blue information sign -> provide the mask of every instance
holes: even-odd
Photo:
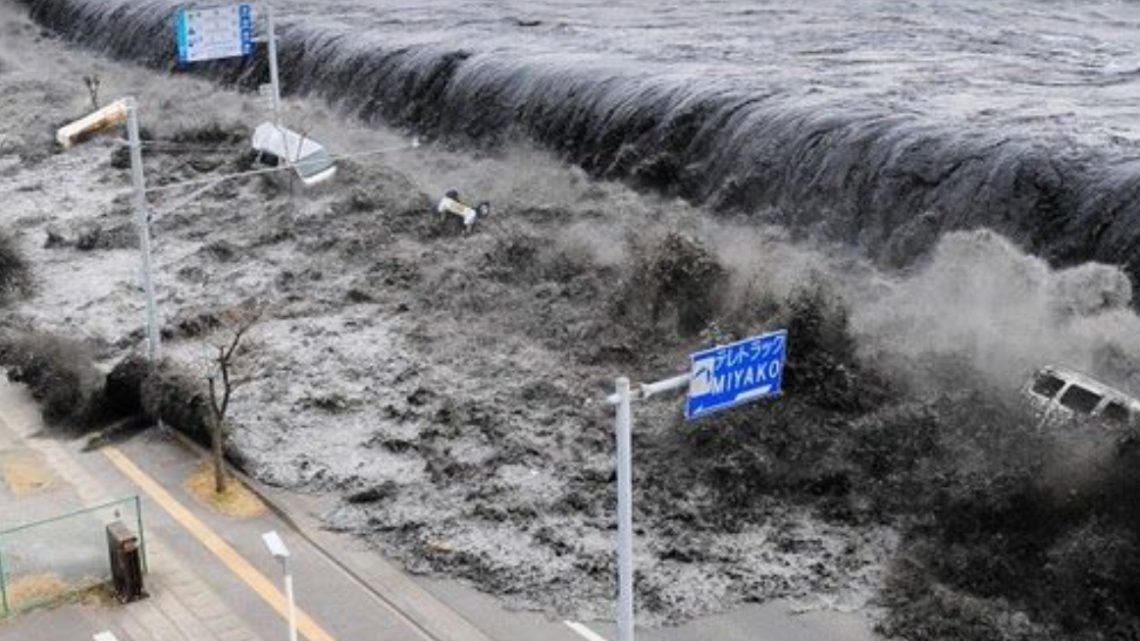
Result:
[[[254,17],[252,4],[238,4],[228,6],[180,8],[175,15],[175,31],[178,60],[180,64],[223,58],[253,55],[254,49]]]
[[[787,332],[782,330],[765,334],[695,353],[690,356],[690,370],[689,391],[685,409],[686,418],[691,420],[719,410],[728,408],[756,399],[780,394],[786,353]]]

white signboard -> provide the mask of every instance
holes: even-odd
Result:
[[[251,4],[238,4],[233,6],[181,8],[177,11],[175,20],[178,60],[180,64],[223,58],[249,56],[254,53],[253,26],[253,12]]]

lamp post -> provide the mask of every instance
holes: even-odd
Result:
[[[283,568],[285,589],[288,605],[289,641],[297,641],[297,631],[293,583],[289,565],[290,553],[283,541],[276,531],[270,531],[262,535],[264,543],[273,557],[281,562]]]
[[[136,214],[136,225],[139,236],[142,265],[141,271],[146,301],[146,315],[147,357],[152,362],[156,359],[160,340],[160,334],[157,321],[157,306],[153,279],[150,234],[150,217],[147,208],[142,158],[142,145],[139,132],[138,113],[137,103],[132,96],[126,99],[128,132],[131,168],[131,178],[133,190],[132,201]]]
[[[89,135],[125,122],[127,126],[132,188],[132,206],[135,211],[135,222],[139,238],[142,267],[141,276],[145,294],[146,314],[147,358],[152,361],[156,359],[160,340],[157,316],[157,306],[153,279],[149,229],[150,219],[146,198],[146,189],[142,157],[142,144],[139,131],[138,106],[134,97],[127,97],[113,103],[59,129],[57,133],[57,140],[63,148],[68,149],[80,143]]]

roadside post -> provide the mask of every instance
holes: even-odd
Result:
[[[208,7],[179,7],[175,14],[175,30],[177,50],[177,62],[181,68],[191,63],[216,59],[253,56],[256,41],[254,35],[255,27],[254,3],[241,3],[231,5]],[[280,125],[280,82],[275,22],[272,4],[260,1],[256,6],[264,13],[265,33],[270,80],[271,106],[274,124]]]
[[[690,354],[690,372],[653,383],[640,385],[637,392],[633,394],[628,377],[615,378],[615,392],[605,400],[615,407],[616,454],[617,460],[617,541],[618,597],[616,615],[619,641],[634,641],[632,498],[632,400],[647,400],[653,396],[688,387],[685,409],[686,420],[692,420],[745,403],[780,394],[786,355],[787,331],[779,330]]]
[[[280,537],[275,530],[264,533],[262,537],[264,543],[273,557],[282,563],[287,604],[288,626],[288,641],[297,641],[297,629],[295,603],[292,577],[289,562],[291,554]]]
[[[157,322],[157,308],[153,281],[149,226],[150,218],[147,209],[145,180],[142,159],[142,145],[139,129],[137,101],[131,96],[116,101],[76,121],[61,127],[57,133],[56,139],[65,150],[80,143],[90,135],[120,125],[125,121],[127,127],[132,190],[132,206],[135,211],[135,222],[140,241],[141,265],[141,274],[146,300],[147,358],[153,361],[157,356],[160,338]]]
[[[136,224],[139,236],[142,265],[141,270],[146,301],[147,329],[147,358],[153,362],[157,357],[160,340],[160,335],[157,324],[157,307],[153,280],[150,238],[150,217],[147,210],[145,180],[142,161],[142,147],[139,130],[137,101],[132,97],[126,98],[128,139],[131,167],[132,195],[132,203],[135,210]]]
[[[632,403],[629,378],[619,377],[616,381],[615,389],[618,400],[616,411],[617,498],[618,538],[618,593],[617,616],[620,641],[633,641],[634,606],[633,601],[632,512]]]
[[[260,2],[255,5],[247,3],[210,7],[179,7],[175,14],[175,30],[178,66],[182,69],[191,63],[217,59],[252,56],[256,42],[266,43],[269,71],[269,106],[272,113],[272,123],[276,127],[285,147],[284,163],[292,165],[303,149],[299,145],[295,155],[289,147],[288,137],[282,127],[280,78],[275,18],[272,3]],[[255,6],[264,14],[264,38],[254,38]],[[265,84],[257,88],[262,96]]]
[[[273,123],[279,127],[281,123],[280,112],[280,89],[276,33],[273,9],[270,3],[262,3],[266,14],[268,51],[271,93],[271,107],[273,115]]]

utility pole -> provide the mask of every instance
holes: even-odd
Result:
[[[141,258],[141,273],[146,300],[146,312],[147,358],[153,362],[157,357],[160,339],[157,323],[157,315],[155,293],[152,275],[152,264],[150,243],[149,216],[146,203],[145,184],[142,156],[142,148],[139,130],[137,101],[129,96],[126,100],[127,106],[127,124],[131,165],[132,201],[136,216],[136,225],[139,235]]]

